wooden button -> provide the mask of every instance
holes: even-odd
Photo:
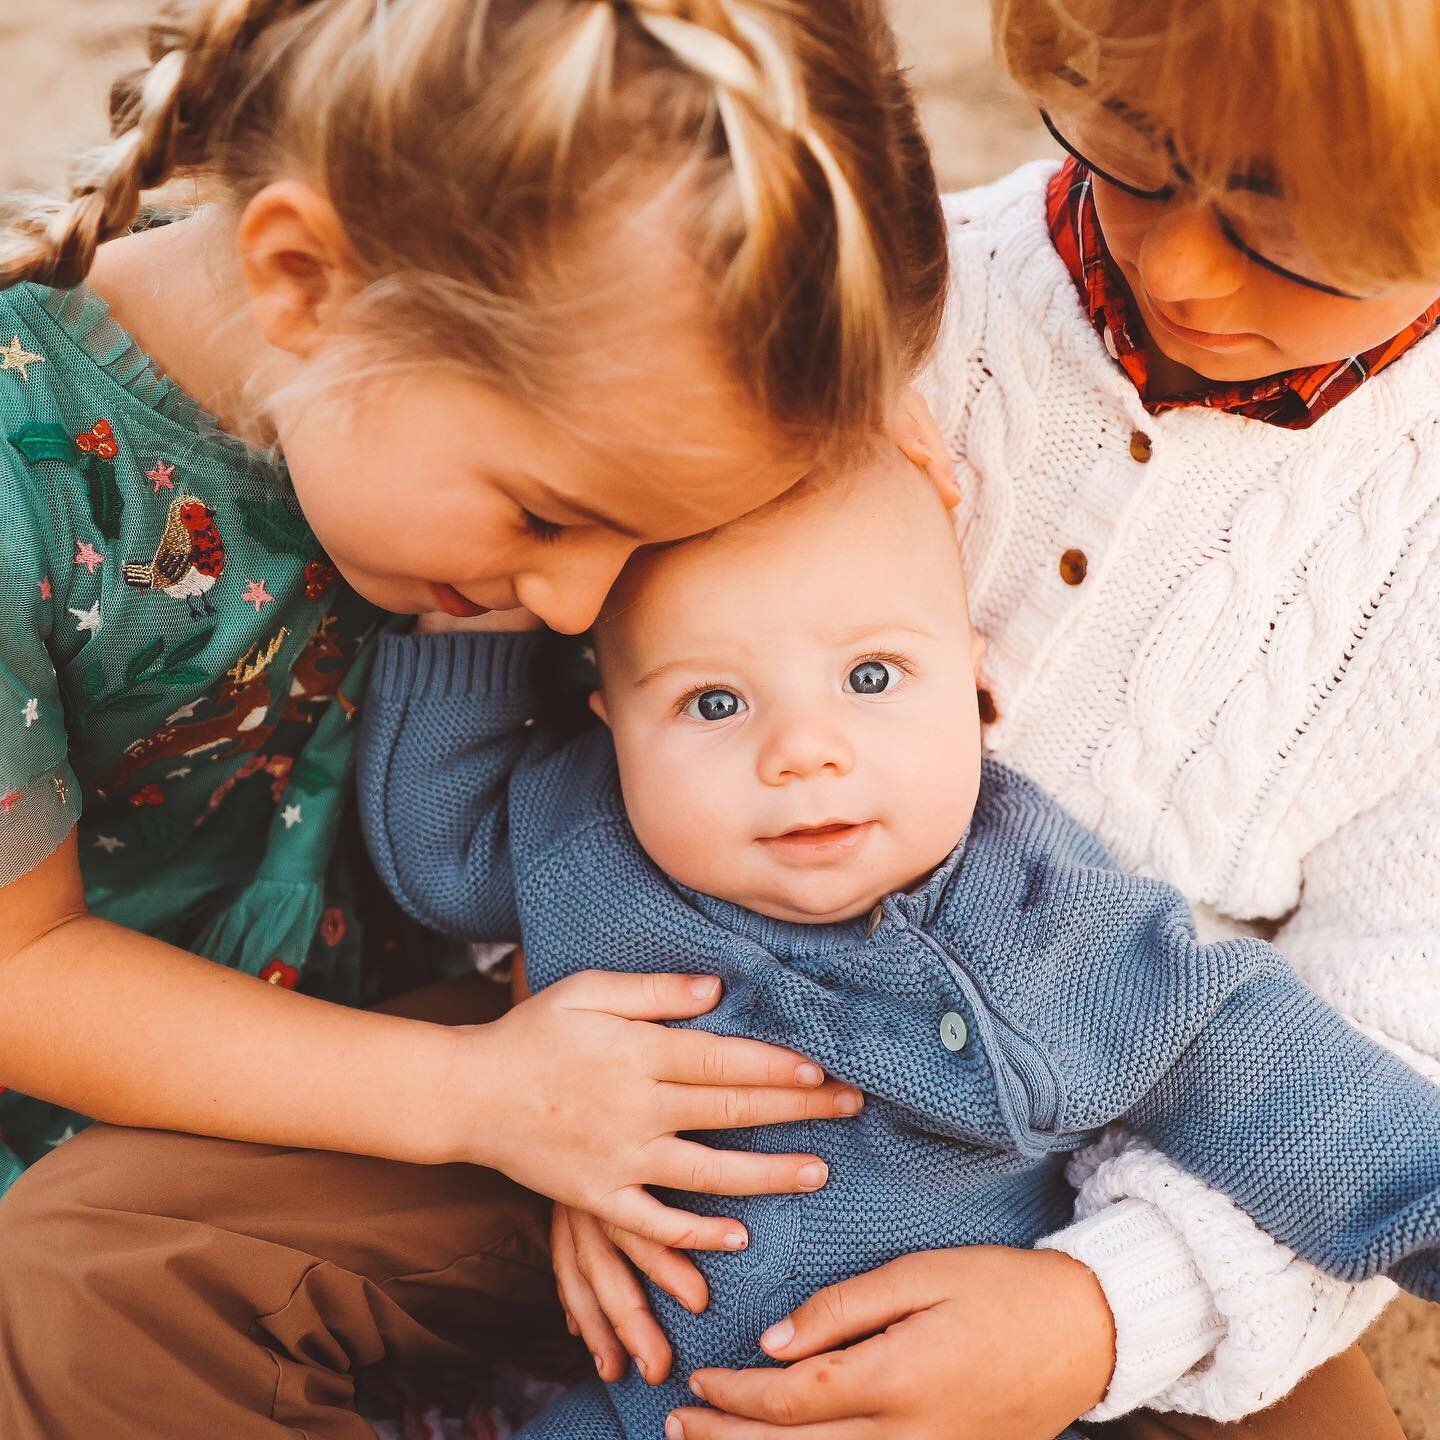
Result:
[[[979,716],[982,725],[994,724],[998,717],[998,711],[991,691],[986,688],[980,688],[977,693]]]
[[[1135,461],[1142,464],[1149,463],[1153,456],[1154,446],[1151,437],[1145,432],[1137,430],[1132,435],[1130,443],[1130,453]]]
[[[1078,586],[1084,581],[1088,572],[1088,561],[1084,552],[1078,549],[1070,549],[1063,554],[1059,563],[1059,571],[1062,579],[1067,585]]]

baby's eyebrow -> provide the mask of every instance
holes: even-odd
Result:
[[[925,639],[935,639],[933,632],[921,626],[902,623],[888,623],[872,624],[866,623],[836,633],[832,638],[834,643],[840,646],[850,646],[878,636],[902,633]]]

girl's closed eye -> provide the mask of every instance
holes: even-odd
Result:
[[[559,523],[547,520],[526,509],[522,509],[520,513],[525,531],[530,537],[544,544],[550,544],[559,539],[565,528]]]
[[[746,701],[734,691],[723,687],[704,687],[683,697],[677,708],[677,713],[704,722],[716,722],[734,718],[749,708]]]
[[[895,691],[911,673],[901,657],[890,655],[874,655],[859,661],[847,675],[844,688],[848,692],[863,696],[872,696]]]

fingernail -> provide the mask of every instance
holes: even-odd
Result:
[[[712,998],[718,990],[720,981],[714,977],[698,977],[692,980],[690,987],[691,994],[698,1000],[704,1000]]]
[[[676,1416],[672,1415],[665,1421],[665,1432],[666,1440],[684,1440],[684,1427]]]
[[[748,1234],[743,1231],[731,1231],[725,1236],[723,1242],[726,1249],[737,1251],[746,1248],[748,1241]]]
[[[813,1190],[821,1188],[826,1182],[828,1178],[828,1168],[825,1164],[818,1162],[812,1162],[801,1167],[797,1174],[797,1178],[802,1189],[807,1190]]]
[[[592,1355],[598,1373],[603,1377],[604,1370],[603,1359],[597,1354]]]
[[[701,1400],[705,1399],[704,1392],[698,1378],[692,1377],[689,1383],[689,1388],[692,1394]]]
[[[634,1359],[635,1365],[642,1378],[648,1381],[649,1376],[647,1362],[642,1358],[637,1355]]]
[[[761,1338],[762,1347],[771,1352],[784,1350],[794,1340],[795,1332],[793,1321],[787,1319],[779,1322],[764,1333]]]
[[[836,1109],[838,1113],[845,1115],[856,1115],[863,1109],[864,1103],[863,1095],[859,1091],[847,1090],[840,1093],[836,1099]]]
[[[806,1062],[798,1066],[796,1072],[797,1083],[807,1086],[817,1086],[824,1082],[824,1073],[820,1067],[810,1062]]]

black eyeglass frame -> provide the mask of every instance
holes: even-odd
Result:
[[[1240,235],[1231,220],[1217,204],[1212,209],[1225,240],[1253,263],[1285,280],[1333,297],[1363,303],[1377,297],[1359,295],[1289,270],[1250,247]],[[1072,157],[1096,177],[1136,199],[1148,202],[1164,202],[1175,198],[1178,187],[1173,183],[1150,191],[1127,183],[1097,165],[1075,147],[1058,129],[1048,111],[1040,109],[1040,117],[1051,137]],[[1176,154],[1173,142],[1166,140],[1165,145],[1173,169],[1182,186],[1192,184],[1192,177]]]

